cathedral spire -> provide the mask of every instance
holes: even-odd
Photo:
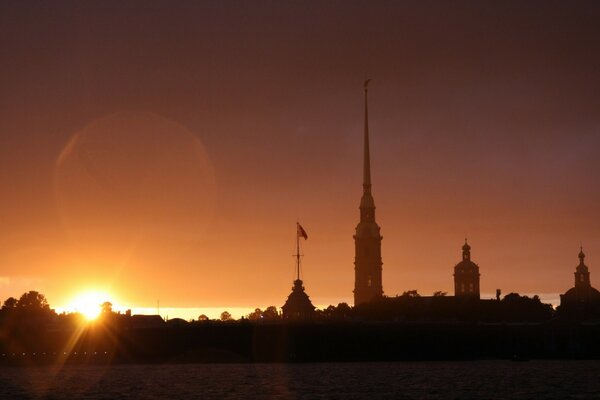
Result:
[[[360,206],[361,214],[361,222],[375,222],[375,209],[374,200],[371,191],[371,181],[370,158],[369,136],[368,113],[368,85],[371,79],[367,79],[364,83],[365,108],[364,113],[364,147],[363,170],[363,193]]]
[[[363,178],[363,189],[365,194],[370,194],[371,190],[370,158],[369,139],[368,111],[368,85],[371,79],[367,79],[364,83],[364,100],[365,104],[364,121],[364,155]]]
[[[371,301],[383,295],[382,285],[381,234],[375,219],[375,205],[371,190],[370,152],[369,143],[368,106],[368,84],[370,80],[365,80],[364,85],[365,106],[364,113],[364,148],[363,171],[363,192],[360,204],[360,221],[356,227],[355,242],[355,278],[354,301],[355,305]]]

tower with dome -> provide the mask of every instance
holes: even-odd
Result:
[[[479,266],[471,260],[471,247],[466,238],[462,250],[462,259],[454,268],[454,275],[455,297],[470,298],[480,299],[480,279]]]
[[[584,260],[586,256],[581,246],[579,254],[579,262],[574,273],[575,283],[574,287],[570,289],[565,293],[560,296],[560,311],[566,313],[586,313],[592,310],[600,311],[600,292],[591,286],[590,275],[589,269],[585,264]]]

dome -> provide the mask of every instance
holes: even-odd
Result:
[[[479,266],[473,262],[469,260],[464,260],[460,262],[453,268],[455,269],[455,273],[479,273]]]
[[[561,297],[561,303],[563,299],[569,301],[579,301],[583,300],[592,301],[600,301],[600,291],[592,287],[583,288],[579,288],[573,287],[565,292]]]

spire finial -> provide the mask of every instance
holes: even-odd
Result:
[[[462,248],[463,252],[463,260],[470,260],[470,250],[471,248],[467,241],[467,238],[465,238],[465,243]]]
[[[370,159],[369,138],[368,113],[368,85],[371,79],[367,79],[364,83],[365,108],[364,123],[364,155],[363,178],[363,185],[364,193],[370,193],[371,189]]]
[[[580,260],[580,263],[583,264],[585,256],[585,253],[584,255],[582,244],[580,247],[580,252],[578,256]]]

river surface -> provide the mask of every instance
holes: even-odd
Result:
[[[404,399],[600,399],[600,361],[535,361],[521,362],[499,361],[472,361],[466,362],[335,363],[307,364],[201,364],[76,366],[0,367],[0,399]]]

